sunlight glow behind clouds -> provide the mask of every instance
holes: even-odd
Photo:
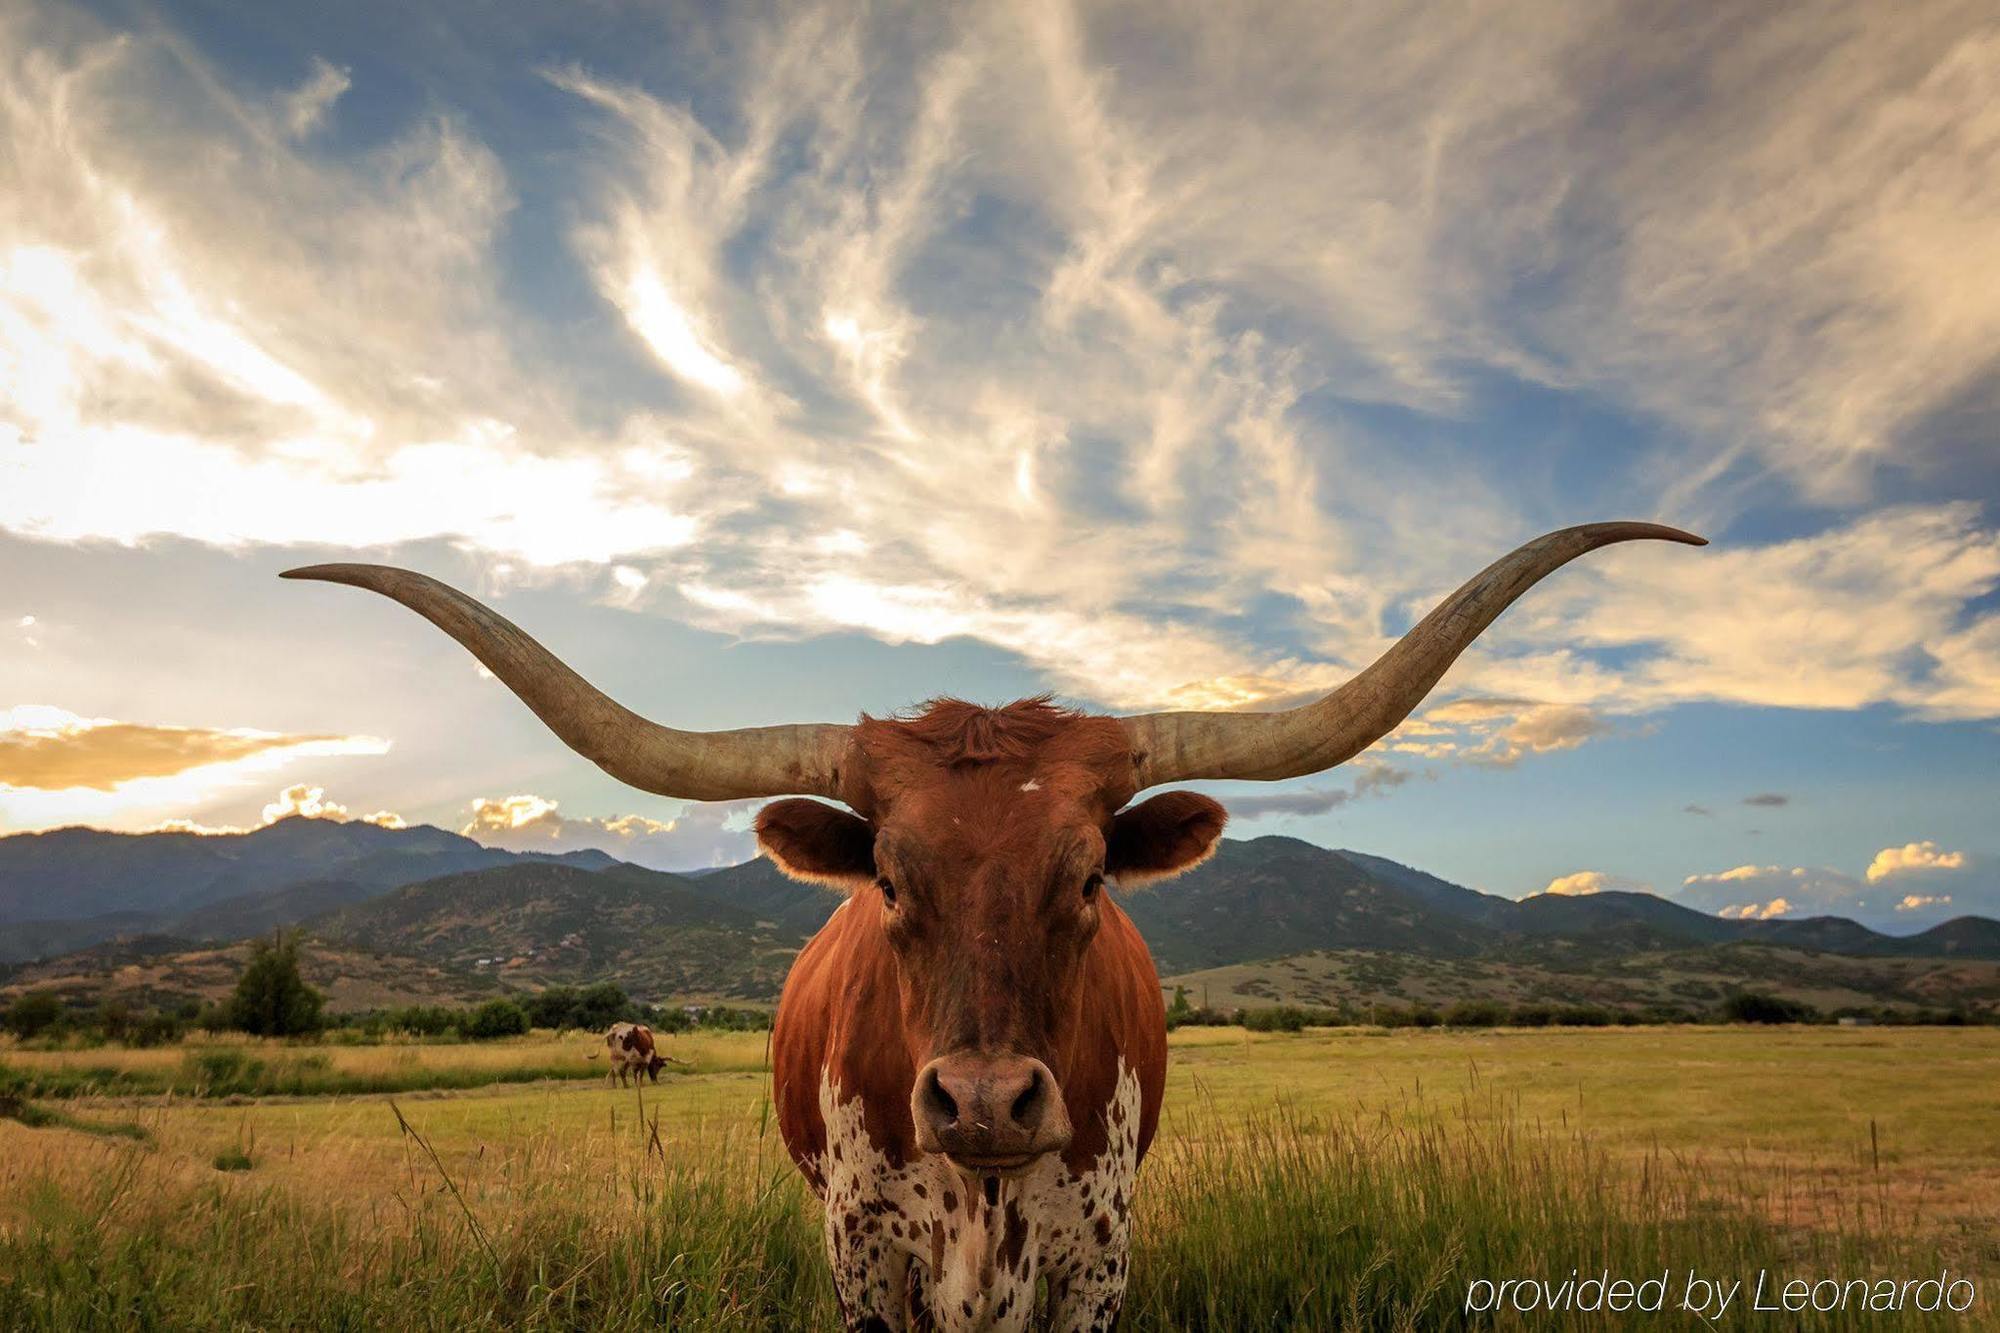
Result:
[[[1062,690],[1118,707],[1264,706],[1337,684],[1477,566],[1544,526],[1601,516],[1602,494],[1658,496],[1670,521],[1732,523],[1753,480],[1809,500],[1855,500],[1783,543],[1748,537],[1707,552],[1614,551],[1537,592],[1446,683],[1511,706],[1482,720],[1434,710],[1395,738],[1405,753],[1503,765],[1621,731],[1619,717],[1698,700],[1832,710],[1883,704],[1932,720],[2000,717],[2000,615],[1974,609],[2000,585],[2000,538],[1978,506],[1935,498],[1868,510],[1872,479],[1932,448],[1920,427],[1974,386],[2000,323],[1989,249],[2000,202],[1983,154],[1999,122],[1985,37],[1944,5],[1838,23],[1809,8],[1733,16],[1712,44],[1633,28],[1615,11],[1267,14],[1247,33],[1234,11],[994,5],[949,26],[810,7],[719,44],[710,98],[562,63],[527,75],[573,110],[576,148],[559,171],[448,104],[361,150],[331,147],[369,76],[317,58],[253,92],[186,42],[103,32],[55,9],[0,19],[0,122],[18,150],[0,177],[0,529],[62,543],[177,535],[212,544],[377,547],[441,537],[522,566],[615,566],[616,602],[639,610],[679,594],[702,627],[757,636],[859,631],[896,644],[970,636],[1017,654]],[[1487,456],[1480,430],[1486,382],[1604,401],[1665,428],[1647,445],[1602,444],[1613,484],[1570,493]],[[520,296],[505,242],[519,213],[539,208],[569,250],[546,258],[602,308],[560,324]],[[1604,118],[1607,98],[1684,84],[1709,90],[1678,115]]]
[[[366,469],[288,452],[282,444],[253,462],[231,448],[190,438],[115,430],[72,433],[59,453],[0,429],[0,477],[14,483],[0,489],[0,524],[20,533],[55,540],[107,539],[133,544],[150,535],[174,533],[221,545],[314,543],[378,547],[437,535],[453,536],[536,565],[593,562],[685,545],[696,532],[696,520],[672,507],[670,490],[625,477],[616,458],[536,456],[517,449],[495,422],[462,441],[409,444]]]
[[[389,742],[368,736],[294,735],[239,728],[227,729],[154,725],[87,718],[48,705],[23,705],[0,710],[0,827],[11,831],[107,820],[142,820],[148,812],[179,813],[302,758],[386,754]]]
[[[276,799],[263,807],[257,828],[265,827],[284,819],[297,817],[342,822],[356,820],[390,829],[402,829],[408,826],[401,816],[389,811],[379,811],[363,816],[354,816],[346,806],[327,798],[324,788],[302,783],[289,786],[279,792]],[[188,818],[169,818],[152,827],[147,831],[192,833],[204,836],[234,835],[252,832],[253,828],[207,825]]]
[[[633,274],[626,284],[624,309],[629,321],[666,366],[680,376],[725,396],[734,396],[744,389],[743,375],[712,351],[695,329],[686,310],[671,297],[656,271],[643,269]]]

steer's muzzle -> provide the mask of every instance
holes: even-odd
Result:
[[[1050,1069],[1040,1060],[1024,1056],[965,1052],[934,1059],[918,1073],[911,1104],[919,1145],[924,1151],[945,1153],[960,1169],[977,1174],[1007,1175],[1023,1170],[1044,1154],[1067,1148],[1073,1133],[1060,1090]]]

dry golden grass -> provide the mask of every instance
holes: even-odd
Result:
[[[1695,1028],[1481,1033],[1337,1031],[1288,1036],[1201,1029],[1175,1034],[1167,1119],[1143,1187],[1131,1324],[1157,1328],[1336,1323],[1385,1328],[1447,1321],[1450,1285],[1484,1269],[1809,1265],[1870,1273],[1945,1263],[2000,1278],[2000,1133],[2000,1046],[1992,1031]],[[143,1146],[0,1120],[0,1280],[46,1292],[42,1322],[454,1326],[494,1323],[793,1327],[830,1319],[813,1213],[770,1127],[761,1034],[711,1034],[675,1048],[707,1071],[625,1091],[579,1080],[397,1095],[401,1119],[382,1095],[215,1101],[79,1097],[61,1105],[80,1119],[136,1121],[149,1135]],[[344,1069],[381,1072],[411,1057],[442,1068],[532,1066],[556,1051],[586,1063],[584,1041],[535,1038],[489,1046],[333,1050]],[[284,1248],[311,1251],[302,1271],[278,1280],[258,1270]],[[95,1305],[71,1285],[109,1273],[118,1299]],[[247,1156],[248,1171],[217,1171],[220,1156]]]

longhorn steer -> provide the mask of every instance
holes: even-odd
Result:
[[[597,691],[507,620],[431,578],[381,566],[325,565],[286,574],[366,587],[405,603],[461,642],[569,745],[621,780],[647,791],[694,801],[809,794],[847,805],[789,798],[766,806],[756,820],[759,844],[786,873],[839,888],[847,896],[792,967],[772,1040],[774,1093],[782,1133],[795,1163],[825,1203],[827,1249],[849,1327],[1022,1328],[1033,1316],[1038,1280],[1048,1281],[1050,1324],[1059,1329],[1108,1328],[1122,1304],[1134,1176],[1157,1128],[1166,1064],[1164,1012],[1154,968],[1141,938],[1105,886],[1128,887],[1181,872],[1211,853],[1227,816],[1208,796],[1173,791],[1130,805],[1142,789],[1192,779],[1280,780],[1326,770],[1359,753],[1406,718],[1478,633],[1533,584],[1583,552],[1644,537],[1701,545],[1700,537],[1649,523],[1612,523],[1565,529],[1524,545],[1463,586],[1363,672],[1321,700],[1287,711],[1255,714],[1180,712],[1121,718],[1080,715],[1034,699],[994,710],[943,699],[908,717],[709,733],[683,732],[642,719]]]
[[[647,1025],[628,1022],[614,1023],[605,1036],[609,1057],[609,1077],[623,1087],[627,1084],[628,1075],[633,1078],[645,1077],[657,1084],[659,1072],[668,1061],[657,1049],[654,1035]]]

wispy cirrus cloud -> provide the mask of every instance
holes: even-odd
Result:
[[[282,99],[283,125],[294,139],[304,138],[322,125],[334,104],[352,85],[351,71],[315,57],[305,80]]]
[[[558,57],[530,73],[567,100],[574,146],[561,173],[530,171],[504,132],[448,105],[343,154],[321,149],[367,73],[307,60],[279,95],[241,88],[189,43],[107,31],[68,11],[24,9],[6,19],[0,110],[14,153],[0,171],[0,363],[23,388],[0,414],[0,527],[45,539],[378,546],[438,536],[532,570],[594,565],[608,599],[741,635],[862,632],[899,644],[969,636],[1017,654],[1060,689],[1115,706],[1257,706],[1338,683],[1474,567],[1519,538],[1632,493],[1658,495],[1663,517],[1731,521],[1753,488],[1856,505],[1798,537],[1707,552],[1610,553],[1508,618],[1447,688],[1524,703],[1508,720],[1401,739],[1494,765],[1587,743],[1621,716],[1694,700],[1846,710],[1882,703],[1927,720],[2000,716],[2000,618],[1978,609],[2000,580],[2000,540],[1976,506],[1937,500],[1869,511],[1872,477],[1937,458],[1925,425],[1976,390],[2000,321],[2000,296],[1974,280],[2000,210],[1982,148],[1998,114],[1982,78],[1992,37],[1948,3],[1878,13],[1790,7],[1636,29],[1620,11],[1298,14],[1018,3],[954,20],[819,7],[728,22],[705,97]],[[1552,494],[1474,440],[1496,388],[1603,400],[1659,430],[1638,444],[1601,446],[1612,485]],[[552,261],[596,300],[594,318],[561,323],[517,299],[506,238],[525,213],[569,243]],[[1662,115],[1602,115],[1632,96],[1659,98]]]
[[[1223,799],[1232,819],[1247,821],[1286,816],[1299,817],[1324,814],[1367,796],[1382,794],[1405,784],[1415,775],[1409,770],[1378,762],[1371,762],[1363,765],[1347,785],[1335,787],[1318,786],[1296,790],[1231,796]]]
[[[1987,693],[2000,676],[1985,658],[1996,614],[1973,609],[2000,586],[2000,535],[1984,526],[1977,503],[1882,508],[1844,527],[1784,542],[1706,551],[1693,561],[1648,560],[1616,548],[1517,609],[1527,637],[1543,642],[1565,633],[1578,648],[1649,645],[1652,650],[1624,671],[1609,672],[1564,651],[1495,665],[1489,674],[1548,673],[1544,697],[1570,696],[1633,710],[1693,699],[1797,708],[1852,709],[1883,704],[1931,721],[1986,717],[2000,710],[2000,694]]]
[[[1589,707],[1577,704],[1555,704],[1526,699],[1470,695],[1430,707],[1395,731],[1382,745],[1388,751],[1501,768],[1511,767],[1526,755],[1573,749],[1616,730],[1615,724]]]

